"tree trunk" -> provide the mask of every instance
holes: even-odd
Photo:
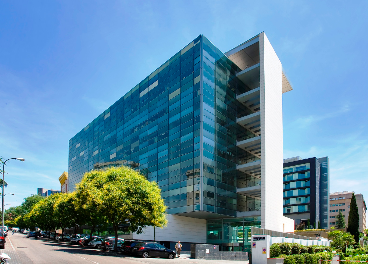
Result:
[[[116,224],[113,225],[115,236],[115,240],[114,251],[117,252],[117,248],[118,236],[118,225]]]

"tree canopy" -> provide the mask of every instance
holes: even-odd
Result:
[[[355,244],[355,241],[353,236],[349,233],[337,230],[338,231],[332,231],[328,233],[328,239],[332,240],[331,245],[332,248],[343,250],[341,251],[346,252],[346,248]]]
[[[359,217],[358,208],[357,206],[355,194],[353,192],[351,200],[350,209],[348,220],[348,224],[347,231],[351,233],[354,237],[355,241],[358,242],[359,240]]]
[[[116,168],[113,167],[106,170],[96,170],[86,173],[77,188],[76,195],[78,199],[79,207],[90,212],[94,211],[99,220],[105,222],[113,227],[115,234],[115,248],[117,244],[117,232],[120,225],[126,226],[126,231],[141,233],[144,227],[149,226],[164,227],[167,222],[165,214],[166,208],[160,194],[161,191],[156,182],[150,182],[142,175],[138,172],[128,167],[123,166]]]
[[[19,206],[14,207],[10,207],[10,208],[6,210],[4,216],[5,224],[12,227],[15,226],[22,228],[26,227],[26,226],[23,220],[23,216],[30,212],[34,205],[38,203],[40,200],[44,199],[44,197],[37,195],[32,195],[32,196],[25,198],[24,202]]]
[[[345,228],[345,218],[341,211],[339,211],[339,215],[338,213],[335,227],[336,229],[340,229]]]
[[[53,230],[58,227],[59,221],[55,216],[54,209],[55,205],[59,198],[59,194],[54,194],[40,201],[32,208],[31,212],[25,215],[25,221],[33,230],[36,226],[44,230]]]
[[[0,186],[1,188],[3,184],[3,180],[1,179],[0,179]],[[4,181],[4,187],[8,187],[6,186],[8,185],[6,181]]]

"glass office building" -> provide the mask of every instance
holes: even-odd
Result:
[[[295,220],[295,225],[304,224],[305,228],[309,228],[308,225],[318,228],[328,229],[329,211],[329,167],[328,157],[318,158],[300,159],[300,157],[293,158],[284,160],[284,173],[283,184],[284,192],[284,215]]]
[[[267,188],[265,170],[275,164],[282,172],[282,159],[277,161],[262,159],[265,154],[262,144],[266,135],[271,135],[272,124],[267,130],[263,124],[273,116],[265,110],[264,103],[274,101],[276,117],[274,121],[277,125],[276,137],[281,137],[281,143],[273,147],[275,155],[281,153],[282,158],[282,117],[281,94],[292,89],[282,71],[281,64],[263,32],[225,54],[218,49],[204,36],[200,35],[148,76],[78,133],[69,142],[69,191],[73,191],[82,178],[84,173],[96,168],[123,164],[135,167],[151,181],[156,181],[161,189],[167,208],[169,224],[162,234],[156,228],[155,233],[160,241],[210,242],[233,246],[241,244],[240,248],[244,249],[247,239],[244,234],[246,228],[253,225],[267,227],[266,213],[262,211],[262,194]],[[277,65],[276,70],[272,69],[277,81],[264,77],[264,71],[273,63]],[[282,218],[282,180],[279,176],[280,214]],[[144,234],[134,236],[135,238],[152,239],[149,227]],[[276,93],[277,97],[273,99],[272,93]]]

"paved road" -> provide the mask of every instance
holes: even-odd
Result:
[[[241,261],[218,261],[190,259],[188,255],[183,255],[179,258],[173,260],[157,258],[151,258],[145,259],[125,256],[111,252],[103,252],[99,250],[83,248],[77,245],[71,245],[65,242],[59,243],[55,241],[41,238],[37,239],[25,237],[27,236],[16,232],[13,236],[9,232],[5,249],[0,251],[0,252],[4,252],[12,258],[8,263],[26,264],[30,263],[39,264],[67,264],[72,263],[91,264],[113,264],[117,263],[132,264],[151,263],[190,264],[218,264],[231,263],[235,264],[246,263]]]

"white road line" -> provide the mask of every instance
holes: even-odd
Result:
[[[78,257],[87,261],[89,261],[96,264],[100,264],[99,263],[84,257],[80,256],[78,256]]]
[[[9,237],[8,236],[9,243],[10,241],[11,246],[15,252],[15,249]]]

